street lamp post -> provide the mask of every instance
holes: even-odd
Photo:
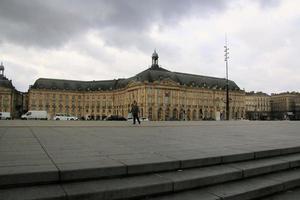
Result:
[[[227,36],[225,36],[225,47],[224,45],[225,51],[224,49],[225,55],[223,56],[225,56],[226,72],[226,120],[229,120],[229,87],[228,72],[228,65],[229,53],[229,49],[227,45]]]

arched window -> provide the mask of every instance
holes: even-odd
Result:
[[[214,118],[214,109],[210,109],[210,114],[209,118],[211,119]]]
[[[202,120],[203,118],[203,112],[201,108],[199,111],[199,119]]]
[[[174,120],[178,120],[178,111],[175,107],[175,109],[173,109],[172,117]]]
[[[153,119],[152,116],[153,118],[152,113],[152,108],[151,106],[148,110],[148,119],[151,120]]]

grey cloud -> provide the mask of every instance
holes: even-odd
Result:
[[[63,9],[49,1],[43,1],[33,0],[29,1],[7,0],[1,0],[0,5],[0,25],[1,29],[0,36],[5,40],[19,45],[28,46],[51,47],[64,43],[74,34],[78,34],[82,32],[82,27],[85,23],[84,19],[73,13],[67,9]]]
[[[202,26],[201,22],[205,19],[213,26],[214,21],[225,18],[232,11],[248,7],[244,4],[254,4],[258,11],[265,14],[273,8],[279,7],[285,1],[275,0],[248,0],[244,1],[206,0],[88,0],[53,0],[49,1],[37,0],[0,0],[0,41],[2,58],[5,63],[7,59],[12,63],[4,64],[11,67],[6,70],[6,74],[13,79],[15,85],[25,91],[39,76],[47,76],[59,78],[88,80],[97,79],[104,79],[108,77],[128,77],[144,69],[146,65],[150,65],[152,48],[157,48],[160,58],[160,64],[170,70],[224,77],[223,47],[223,30]],[[299,23],[299,17],[288,18],[284,21],[262,15],[254,16],[255,23],[246,22],[250,19],[241,12],[233,26],[239,28],[229,35],[233,40],[230,44],[230,77],[237,82],[239,86],[248,90],[262,90],[267,92],[284,89],[296,90],[300,83],[298,78],[300,62],[296,59],[300,41],[299,36],[299,29],[295,28]],[[159,27],[158,31],[180,29],[179,35],[183,30],[178,23],[183,19],[189,19],[190,16],[193,20],[201,18],[199,25],[195,30],[212,34],[215,39],[221,35],[219,41],[207,41],[207,43],[185,44],[174,42],[160,42],[150,37],[149,32],[154,25]],[[114,49],[106,48],[111,46],[117,48],[119,52],[129,52],[130,62],[124,61],[123,63]],[[59,52],[75,51],[85,58],[77,60],[76,56],[66,58],[60,55]],[[99,43],[89,39],[86,33],[91,30],[100,38]],[[33,56],[39,56],[40,51],[42,56],[47,56],[45,63],[40,61],[30,62]],[[3,48],[5,42],[19,50],[10,50]],[[33,53],[23,55],[22,51],[26,51],[28,47],[34,47]],[[149,56],[149,60],[143,61],[140,57],[144,53]],[[60,48],[57,54],[50,48]],[[68,69],[65,68],[79,61]],[[290,77],[281,81],[282,77]],[[26,61],[24,65],[19,63]],[[239,23],[244,24],[241,28]],[[48,61],[51,56],[52,62]],[[135,62],[136,57],[140,58]],[[26,48],[17,48],[21,46]]]
[[[200,14],[207,14],[213,11],[220,10],[224,9],[226,6],[225,1],[207,0],[184,0],[186,1],[178,0],[163,0],[165,1],[155,0],[144,1],[138,0],[122,1],[114,0],[110,1],[106,1],[108,7],[112,9],[108,15],[106,19],[107,24],[126,29],[130,28],[134,29],[147,28],[149,24],[156,22],[169,23],[175,23],[183,16],[189,15],[190,11],[198,12]]]
[[[55,47],[59,47],[77,35],[83,34],[90,29],[96,29],[100,30],[109,28],[111,32],[114,31],[113,35],[131,34],[134,36],[140,33],[147,32],[152,24],[157,23],[168,25],[176,24],[182,17],[188,16],[190,12],[196,12],[201,15],[208,15],[213,12],[218,12],[226,8],[226,1],[216,0],[166,0],[162,1],[158,0],[150,0],[146,1],[134,0],[127,1],[109,0],[104,0],[100,1],[94,0],[85,1],[73,0],[67,0],[63,1],[55,0],[51,1],[33,0],[26,1],[10,0],[0,0],[0,25],[1,29],[0,36],[4,40],[1,42],[8,42],[20,45],[44,48]],[[118,45],[122,46],[123,41],[113,42],[114,38],[110,38],[110,35],[104,35],[105,39],[109,45]],[[129,43],[136,44],[141,41],[136,41],[134,37],[130,37],[124,41],[124,45]]]
[[[161,27],[176,25],[180,19],[196,13],[203,16],[206,16],[214,12],[220,11],[226,8],[226,1],[206,0],[199,1],[195,0],[188,0],[184,1],[180,0],[167,0],[161,1],[157,0],[143,1],[138,0],[122,1],[112,0],[114,1],[105,1],[111,10],[106,16],[105,20],[94,20],[93,22],[97,24],[97,28],[101,30],[102,34],[102,38],[106,41],[108,46],[115,46],[122,48],[136,47],[144,52],[145,48],[149,53],[149,48],[158,47],[159,44],[157,44],[150,38],[148,34],[152,25],[158,25]]]

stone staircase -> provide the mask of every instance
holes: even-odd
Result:
[[[181,160],[176,161],[172,160],[161,161],[122,166],[104,166],[100,168],[94,167],[78,169],[69,169],[65,171],[49,167],[38,166],[34,168],[26,169],[19,168],[0,175],[0,200],[35,200],[39,199],[48,200],[56,200],[63,199],[67,200],[80,199],[98,200],[129,199],[154,199],[158,200],[177,199],[191,200],[198,199],[202,200],[225,199],[258,199],[294,188],[300,186],[300,146],[296,147],[292,147],[255,150],[246,152],[233,152],[230,154],[208,155],[204,157]]]

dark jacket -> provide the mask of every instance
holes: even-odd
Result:
[[[139,107],[137,105],[133,105],[131,111],[132,115],[137,116],[139,112]]]

